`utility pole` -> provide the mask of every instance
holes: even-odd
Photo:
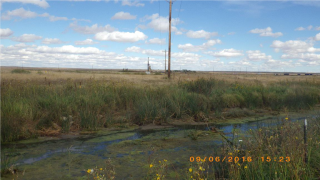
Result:
[[[166,49],[165,51],[165,75],[166,73]]]
[[[148,59],[147,71],[150,72],[150,67],[149,60],[149,56]]]
[[[171,18],[172,4],[172,0],[170,0],[169,3],[170,4],[169,7],[170,5],[169,10],[169,42],[168,57],[168,77],[170,80],[170,74],[171,68],[170,64],[171,66]]]

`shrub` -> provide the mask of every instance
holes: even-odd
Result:
[[[15,73],[24,74],[30,74],[31,72],[27,70],[21,69],[15,69],[11,71],[11,73]]]

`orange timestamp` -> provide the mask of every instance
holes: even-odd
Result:
[[[206,162],[204,161],[213,162],[228,162],[232,163],[232,162],[236,163],[241,162],[251,162],[254,160],[259,160],[263,162],[272,162],[270,161],[279,162],[290,162],[290,157],[282,157],[284,156],[276,157],[269,157],[271,156],[257,158],[253,158],[250,156],[245,156],[241,157],[235,156],[236,157],[230,156],[221,156],[223,157],[218,156],[214,157],[212,156],[208,157],[204,157],[202,158],[199,156],[193,157],[195,156],[192,156],[189,158],[190,162],[201,162],[199,161]]]

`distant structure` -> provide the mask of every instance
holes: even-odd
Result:
[[[151,65],[149,63],[149,56],[148,58],[147,71],[150,72],[151,72]]]

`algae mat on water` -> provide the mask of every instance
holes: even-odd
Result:
[[[119,133],[106,136],[103,136],[94,138],[87,141],[86,142],[96,143],[110,141],[118,140],[122,139],[126,139],[132,137],[136,135],[136,133],[132,132],[129,132],[125,133]]]

